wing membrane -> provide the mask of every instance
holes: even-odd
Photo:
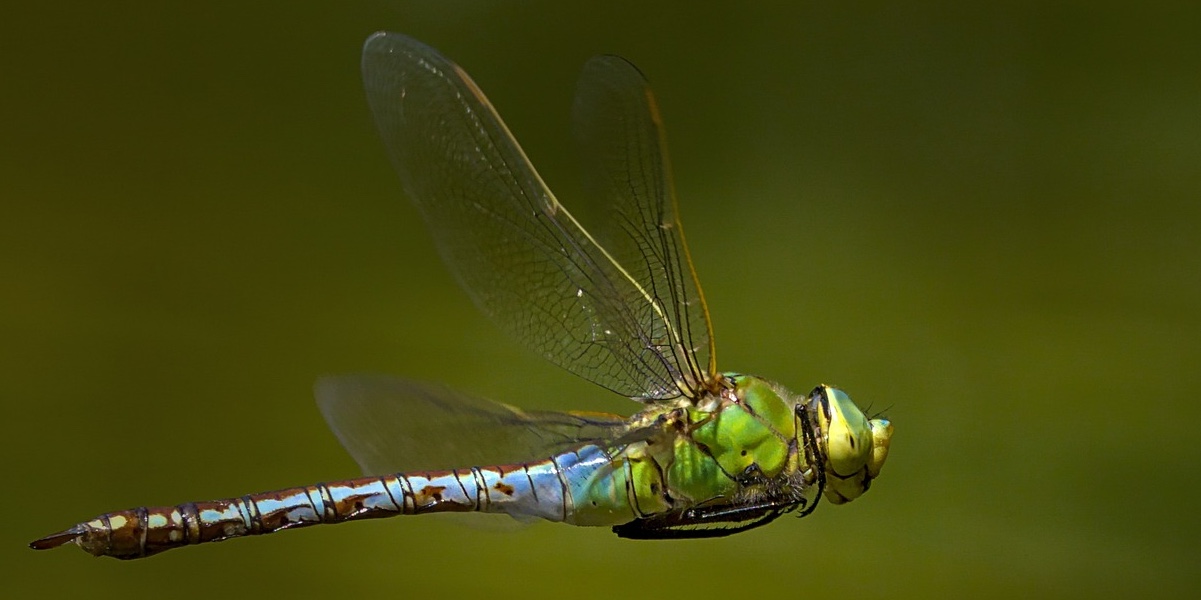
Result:
[[[676,245],[669,251],[657,250],[631,274],[584,230],[550,192],[486,98],[461,69],[429,47],[405,36],[379,32],[367,40],[362,58],[366,92],[379,129],[406,190],[422,214],[446,263],[479,308],[503,329],[551,361],[599,385],[631,398],[650,400],[672,398],[691,391],[700,371],[691,355],[697,341],[708,340],[707,329],[690,316],[696,309],[688,300],[692,290],[678,275],[683,240],[677,229],[666,236]],[[655,211],[636,210],[656,203],[654,196],[640,196],[619,211],[631,219],[652,219]],[[657,218],[629,229],[648,233],[666,224],[677,224],[673,209],[669,220]],[[663,189],[662,163],[653,181],[653,189]],[[665,278],[657,265],[671,263],[674,275]],[[660,153],[643,154],[642,160],[661,161]],[[647,238],[633,244],[663,242]],[[605,109],[597,117],[613,116]]]
[[[321,411],[331,429],[366,474],[376,475],[423,470],[516,463],[547,458],[582,443],[612,443],[630,436],[625,420],[617,415],[560,413],[548,411],[525,411],[503,404],[458,393],[446,388],[385,376],[358,375],[322,378],[315,386],[315,394]]]
[[[645,326],[653,330],[651,338],[670,341],[659,351],[672,356],[672,362],[690,377],[689,384],[711,380],[717,372],[707,306],[688,252],[679,216],[662,121],[653,94],[644,76],[634,65],[617,56],[598,56],[586,63],[578,83],[573,109],[574,132],[581,148],[588,184],[598,205],[607,208],[598,235],[602,244],[652,296],[654,309],[646,303],[631,302]],[[667,315],[665,320],[654,319],[655,312]]]

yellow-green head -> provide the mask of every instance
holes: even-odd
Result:
[[[831,386],[822,385],[814,390],[810,398],[819,401],[818,425],[825,439],[826,451],[825,478],[825,496],[832,504],[842,504],[855,499],[868,490],[873,479],[877,478],[886,459],[893,430],[891,423],[885,419],[869,419],[844,392]]]

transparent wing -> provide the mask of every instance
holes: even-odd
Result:
[[[647,400],[671,398],[692,392],[703,377],[691,354],[696,341],[708,339],[706,331],[694,331],[692,320],[681,318],[681,306],[688,307],[689,287],[681,287],[679,279],[662,279],[654,267],[629,273],[577,223],[552,195],[498,115],[466,73],[432,49],[406,36],[379,32],[368,39],[363,52],[363,73],[368,99],[385,144],[407,192],[421,212],[447,265],[481,310],[504,329],[549,360],[582,377],[625,396]],[[634,228],[644,232],[660,226],[663,221],[652,221]],[[683,246],[677,230],[668,234],[677,249]],[[621,210],[631,218],[650,218],[639,211]],[[635,208],[654,201],[633,200]]]
[[[573,110],[574,132],[581,149],[588,187],[593,195],[592,201],[605,209],[598,234],[600,242],[654,300],[653,305],[631,301],[640,321],[653,329],[663,327],[666,331],[653,331],[652,338],[677,340],[661,351],[674,353],[674,363],[687,366],[693,382],[712,380],[717,373],[710,319],[699,282],[686,245],[668,159],[664,129],[655,98],[645,77],[633,64],[618,56],[598,56],[587,62],[578,81]],[[657,311],[668,317],[660,321],[653,317]]]
[[[387,376],[356,375],[324,378],[315,383],[315,393],[321,412],[331,429],[366,475],[516,463],[544,459],[582,443],[616,444],[632,437],[624,419],[616,415],[525,411],[503,404],[473,397],[440,387]]]

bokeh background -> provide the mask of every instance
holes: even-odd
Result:
[[[0,8],[0,355],[1,451],[0,596],[15,598],[423,597],[439,593],[536,597],[1065,597],[1184,596],[1199,590],[1198,437],[1201,343],[1201,50],[1197,9],[1074,3],[885,3],[847,7],[810,2],[704,11],[687,2],[375,2],[19,3]],[[521,528],[473,526],[438,517],[357,523],[186,549],[131,564],[91,558],[72,548],[35,554],[26,542],[107,510],[229,496],[357,474],[311,401],[311,383],[321,374],[368,371],[428,379],[523,406],[629,411],[634,405],[570,376],[511,343],[477,312],[443,269],[375,134],[359,82],[359,45],[378,28],[402,31],[437,47],[472,73],[567,206],[579,191],[567,119],[576,71],[592,53],[622,53],[649,74],[665,114],[685,223],[712,309],[722,368],[767,375],[799,391],[833,382],[896,422],[892,457],[877,485],[860,501],[721,540],[655,543],[622,541],[603,530],[539,524]]]

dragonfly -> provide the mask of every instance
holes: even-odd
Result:
[[[823,498],[835,505],[850,502],[868,490],[887,458],[894,426],[885,418],[870,418],[842,390],[826,384],[800,395],[760,376],[718,371],[710,316],[683,233],[657,102],[642,72],[619,56],[600,56],[586,62],[576,90],[571,120],[586,163],[589,202],[601,210],[600,227],[591,233],[555,198],[488,100],[464,70],[432,48],[406,35],[380,31],[366,39],[361,66],[369,104],[396,171],[434,238],[441,257],[480,310],[511,335],[553,363],[601,387],[640,403],[631,417],[589,412],[530,411],[398,377],[361,375],[324,378],[315,384],[315,396],[327,423],[364,472],[363,477],[216,500],[113,511],[30,543],[37,550],[73,543],[93,555],[134,560],[178,547],[309,526],[399,515],[477,511],[610,529],[625,539],[674,539],[724,536],[762,526],[785,514],[810,515]]]

